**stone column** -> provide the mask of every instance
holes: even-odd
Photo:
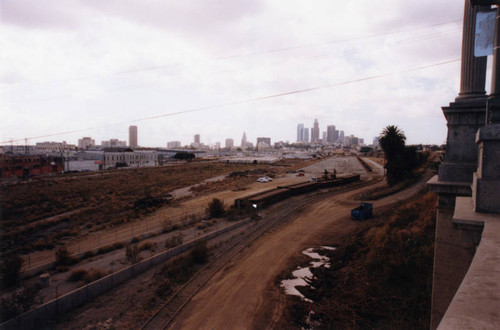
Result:
[[[477,167],[477,146],[475,142],[476,131],[485,124],[487,96],[485,91],[486,69],[486,57],[478,58],[474,56],[474,42],[476,18],[476,12],[486,7],[473,7],[470,0],[465,0],[463,27],[460,92],[454,102],[442,108],[447,123],[448,131],[445,158],[438,170],[438,175],[428,182],[429,189],[439,194],[439,202],[436,220],[436,227],[433,284],[431,320],[431,329],[436,329],[455,294],[466,273],[474,254],[475,249],[474,244],[462,242],[460,232],[453,223],[453,213],[457,196],[472,196],[471,184],[473,180],[473,174]]]
[[[484,125],[487,99],[485,89],[487,57],[474,57],[474,41],[476,18],[476,13],[489,7],[479,6],[472,7],[470,0],[465,1],[463,29],[461,69],[461,82],[459,95],[450,105],[442,108],[445,117],[447,121],[448,131],[445,159],[439,170],[439,181],[462,182],[468,185],[472,182],[473,174],[477,167],[477,146],[475,142],[475,135],[478,129]]]
[[[487,111],[486,126],[480,128],[477,134],[476,141],[479,149],[478,156],[479,160],[476,173],[474,173],[473,188],[473,201],[476,212],[493,213],[500,213],[500,5],[497,4],[497,9],[495,27],[495,37],[492,74],[492,92],[488,98],[487,107]]]
[[[463,25],[462,50],[461,65],[461,78],[460,91],[457,100],[464,98],[469,98],[482,97],[486,95],[485,88],[487,57],[474,57],[474,40],[476,20],[476,13],[481,10],[480,6],[472,6],[470,0],[466,0],[465,3]]]

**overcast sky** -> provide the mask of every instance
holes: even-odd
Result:
[[[138,125],[140,146],[165,147],[168,141],[180,140],[184,144],[192,143],[194,134],[200,134],[202,143],[213,144],[232,137],[238,146],[244,130],[252,143],[259,136],[271,137],[272,141],[295,141],[298,122],[311,128],[316,117],[323,132],[329,124],[371,142],[387,124],[397,125],[406,133],[408,143],[442,144],[446,138],[446,122],[440,109],[455,99],[459,91],[461,32],[464,0],[378,0],[314,0],[239,0],[185,1],[163,0],[0,0],[0,143],[6,145],[7,141],[30,138],[30,144],[43,141],[65,141],[76,144],[79,137],[90,136],[98,142],[112,138],[128,141],[128,125]]]

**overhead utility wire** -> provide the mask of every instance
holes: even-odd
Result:
[[[298,94],[345,85],[382,78],[399,74],[404,73],[422,70],[430,68],[444,65],[460,61],[460,59],[451,60],[417,67],[405,70],[376,75],[357,79],[308,88],[270,95],[252,98],[243,100],[196,108],[158,115],[128,121],[125,123],[131,123],[144,121],[179,115],[184,114],[197,112],[230,106],[277,98],[291,95]],[[46,135],[0,142],[2,144],[49,137],[74,133],[95,129],[106,127],[107,126],[97,126],[88,128],[62,132]]]
[[[386,35],[395,34],[403,32],[413,31],[438,26],[450,24],[458,22],[463,20],[459,19],[461,20],[456,20],[419,27],[408,29],[386,32],[359,37],[354,37],[325,42],[307,44],[303,45],[288,47],[280,48],[276,49],[244,54],[238,55],[232,55],[224,57],[215,58],[216,60],[221,59],[227,59],[252,55],[258,55],[277,52],[285,51],[304,48],[323,45],[330,44],[340,43],[349,41],[356,40],[368,39]]]
[[[423,26],[400,30],[379,33],[366,36],[354,37],[318,43],[314,43],[289,47],[280,48],[249,53],[225,56],[213,58],[214,61],[223,60],[234,58],[259,55],[292,50],[330,44],[340,43],[355,40],[360,40],[373,38],[381,36],[424,29],[439,26],[455,23],[463,21],[460,19]],[[124,74],[162,69],[172,67],[180,66],[180,63],[174,63],[172,64],[167,64],[142,68],[132,69],[114,72],[109,74],[93,75],[82,77],[55,80],[40,82],[27,83],[24,85],[38,85],[67,82],[84,80],[89,79],[106,77],[107,76]],[[0,87],[6,85],[8,84],[0,84]]]
[[[450,31],[436,32],[424,35],[416,36],[417,37],[403,39],[387,44],[386,47],[393,47],[416,41],[423,41],[441,37],[446,35],[452,33],[460,31],[461,30],[448,30]],[[11,101],[10,103],[23,103],[40,102],[53,100],[56,99],[67,98],[71,95],[65,94],[59,94],[37,99],[30,99],[26,100],[20,99]],[[144,88],[148,88],[152,86],[157,86],[162,84],[156,84],[138,84],[121,86],[113,89],[107,92],[117,92],[136,89]],[[361,50],[357,49],[354,49],[342,52],[343,55],[349,55],[368,52],[372,52],[374,50],[372,49]],[[331,55],[320,55],[311,57],[309,58],[319,59],[323,60],[331,57]],[[233,72],[236,70],[226,70],[222,71],[213,71],[206,73],[211,75],[216,74],[223,72]],[[279,62],[274,64],[274,66],[288,62],[289,61],[282,60]],[[0,105],[0,107],[7,107],[4,105]]]

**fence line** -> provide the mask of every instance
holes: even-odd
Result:
[[[247,224],[251,222],[251,218],[246,219],[200,237],[174,248],[158,254],[125,268],[63,295],[27,312],[20,315],[0,325],[0,330],[28,329],[39,328],[52,322],[65,313],[84,304],[88,301],[104,293],[121,284],[131,278],[147,270],[153,266],[166,261],[173,257],[185,252],[194,245],[198,241],[211,239]]]
[[[205,214],[205,208],[196,211],[173,217],[169,217],[164,215],[157,215],[138,222],[133,222],[126,225],[117,227],[113,230],[107,230],[95,233],[83,238],[69,240],[65,245],[69,252],[73,255],[79,257],[83,256],[87,252],[91,252],[96,253],[101,248],[120,242],[126,242],[135,237],[143,238],[149,235],[159,234],[164,231],[173,230],[176,226],[179,227],[190,225],[202,219]],[[29,255],[24,257],[24,264],[28,267],[22,271],[21,276],[25,278],[55,267],[55,249],[50,251],[48,255],[37,262]]]

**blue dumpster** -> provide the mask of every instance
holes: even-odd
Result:
[[[351,210],[351,218],[355,220],[364,220],[369,219],[373,217],[373,204],[369,203],[363,203],[365,202],[361,203],[361,206]]]

